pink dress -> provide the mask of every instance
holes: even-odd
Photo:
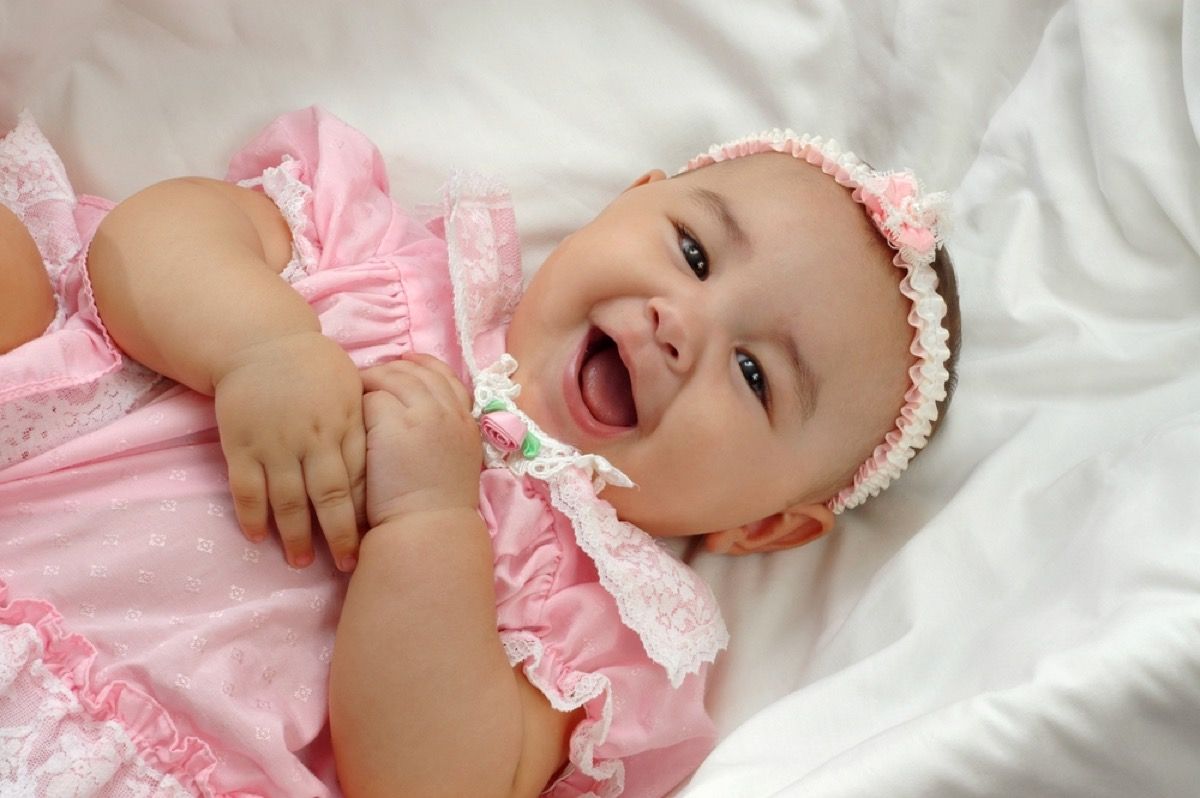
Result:
[[[310,569],[290,569],[275,543],[247,544],[235,523],[210,400],[171,383],[123,357],[108,337],[94,306],[84,267],[87,244],[111,202],[74,195],[61,163],[27,114],[0,144],[0,201],[18,213],[35,237],[55,286],[60,311],[44,336],[0,357],[0,795],[217,795],[338,796],[327,728],[326,679],[345,582],[323,549]],[[319,314],[323,328],[362,368],[414,350],[437,354],[474,384],[477,416],[498,401],[521,418],[544,445],[532,459],[486,445],[480,508],[494,541],[498,631],[510,660],[562,711],[585,707],[586,717],[572,733],[569,763],[547,795],[663,795],[695,769],[716,739],[702,702],[705,669],[728,639],[710,590],[637,528],[619,521],[595,490],[624,478],[612,465],[548,438],[511,403],[513,361],[503,353],[505,324],[519,296],[521,273],[512,210],[502,189],[480,177],[453,177],[436,217],[425,226],[396,208],[379,153],[361,134],[319,109],[305,109],[278,119],[233,158],[227,179],[260,188],[279,205],[293,232],[293,258],[283,275]]]

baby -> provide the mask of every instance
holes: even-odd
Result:
[[[378,152],[357,132],[317,108],[280,117],[232,160],[228,182],[186,177],[156,185],[117,205],[73,193],[57,158],[26,115],[0,149],[0,335],[0,529],[13,552],[0,573],[0,629],[34,635],[12,672],[73,674],[70,727],[30,733],[30,751],[97,750],[95,723],[111,724],[103,790],[120,778],[170,794],[331,795],[336,778],[347,795],[665,795],[711,751],[716,736],[703,708],[704,673],[728,638],[710,591],[653,539],[701,535],[709,551],[740,554],[788,549],[831,531],[837,514],[885,488],[929,438],[952,385],[959,327],[953,273],[939,245],[936,196],[923,196],[909,173],[877,173],[831,143],[777,131],[714,148],[673,177],[649,171],[552,252],[522,294],[515,226],[503,190],[477,177],[452,179],[439,213],[423,226],[394,206]],[[252,543],[276,531],[290,567],[269,563],[230,534],[239,526]],[[324,736],[324,674],[331,660],[328,739]],[[37,785],[72,777],[46,764]],[[352,575],[343,601],[330,565]]]

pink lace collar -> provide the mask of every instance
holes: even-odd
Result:
[[[713,661],[728,642],[728,633],[709,585],[644,531],[618,519],[612,507],[596,494],[606,485],[631,487],[633,483],[603,457],[582,452],[545,434],[514,402],[521,388],[511,380],[517,362],[503,350],[503,332],[521,294],[522,276],[514,216],[507,190],[498,182],[474,174],[454,174],[444,190],[442,210],[454,299],[456,323],[465,364],[474,383],[475,415],[479,420],[498,408],[518,419],[535,441],[535,449],[499,445],[485,433],[485,465],[540,479],[548,485],[552,505],[572,522],[578,545],[595,563],[603,588],[614,597],[623,623],[638,635],[649,657],[664,668],[672,684],[678,686],[686,675]]]

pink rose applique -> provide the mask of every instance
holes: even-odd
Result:
[[[527,433],[527,428],[524,422],[515,414],[507,411],[496,411],[487,413],[481,417],[480,426],[482,435],[486,442],[505,454],[521,449]]]

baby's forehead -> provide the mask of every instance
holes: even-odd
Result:
[[[735,212],[740,211],[760,233],[777,234],[789,240],[801,237],[811,246],[822,242],[845,255],[847,246],[861,256],[891,261],[890,249],[867,215],[864,206],[853,199],[852,192],[816,166],[785,153],[768,152],[755,154],[720,162],[677,175],[675,179],[719,193]]]

